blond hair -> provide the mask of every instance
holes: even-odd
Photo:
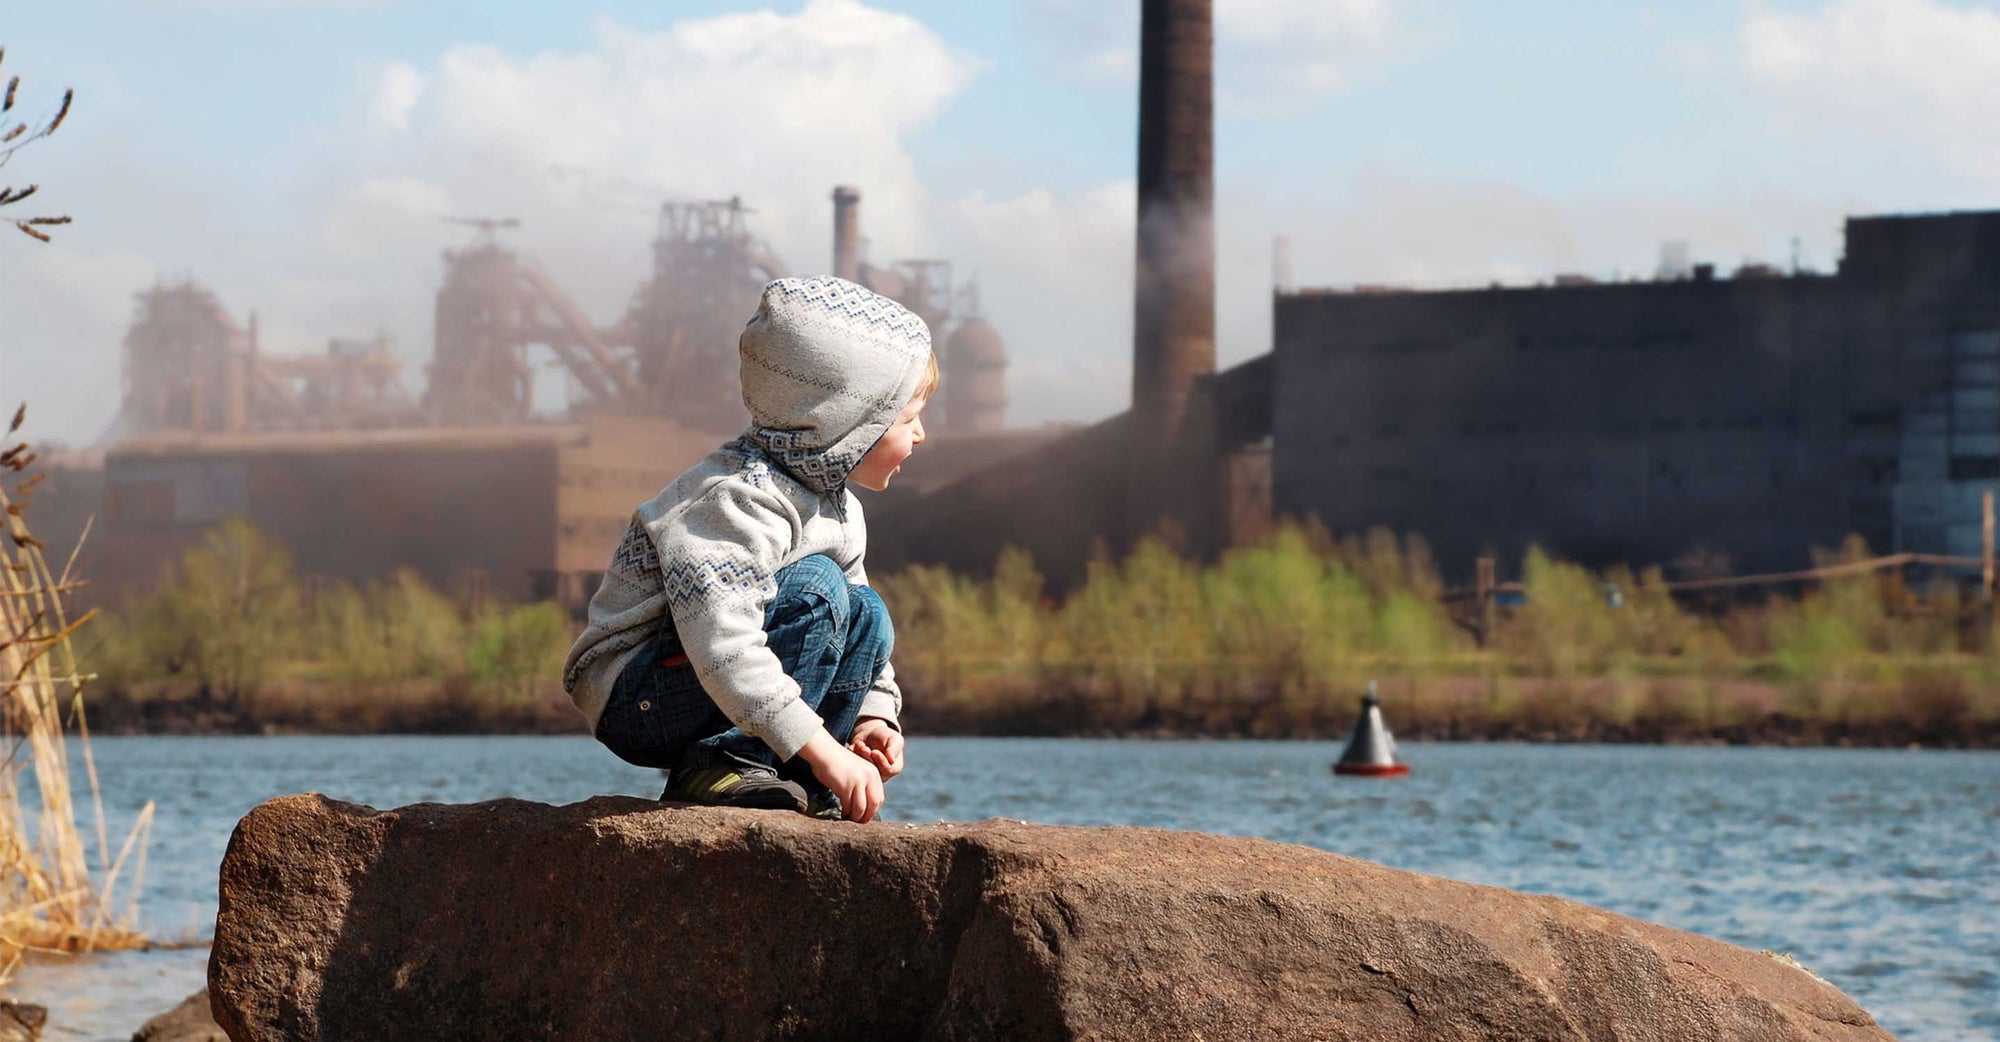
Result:
[[[934,352],[927,357],[925,374],[913,396],[913,400],[926,402],[936,393],[941,381],[941,372]]]

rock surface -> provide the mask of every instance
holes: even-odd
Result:
[[[173,1009],[149,1019],[132,1037],[131,1042],[229,1042],[212,1015],[208,988],[204,988],[186,999]]]
[[[513,800],[380,812],[311,795],[273,799],[243,818],[225,856],[209,977],[215,1014],[232,1039],[873,1039],[1355,1039],[1865,1040],[1891,1037],[1839,990],[1773,957],[1569,902],[1418,875],[1313,850],[1256,840],[1127,828],[1058,828],[993,821],[964,825],[847,825],[780,813],[674,807],[617,796],[557,808]]]

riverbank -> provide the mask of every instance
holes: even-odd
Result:
[[[1899,714],[1808,717],[1787,711],[1778,689],[1752,683],[1724,684],[1704,694],[1662,681],[1647,686],[1610,678],[1564,684],[1543,680],[1459,677],[1387,682],[1381,686],[1389,724],[1401,740],[1809,747],[2000,749],[2000,718],[1971,716],[1967,707],[1941,714],[1936,706]],[[361,689],[290,683],[247,705],[227,702],[203,690],[99,691],[90,696],[88,721],[93,735],[204,736],[289,734],[578,735],[585,731],[580,715],[554,685],[534,699],[498,704],[432,686]],[[1128,701],[1117,726],[1106,726],[1105,694],[1070,690],[1033,702],[1018,699],[984,704],[949,698],[934,699],[909,689],[904,721],[911,733],[942,736],[1174,739],[1344,739],[1353,723],[1354,701],[1337,697],[1307,708],[1293,698],[1226,703]]]

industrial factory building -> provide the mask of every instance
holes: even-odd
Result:
[[[1732,558],[1739,571],[1773,571],[1806,565],[1808,545],[1831,546],[1853,531],[1877,549],[1977,557],[1980,551],[1980,493],[2000,479],[2000,212],[1851,219],[1837,274],[1785,274],[1749,265],[1727,280],[1700,266],[1689,277],[1604,285],[1572,278],[1552,287],[1415,293],[1304,292],[1277,296],[1271,373],[1274,507],[1281,514],[1318,517],[1337,532],[1380,524],[1425,535],[1443,560],[1461,567],[1484,551],[1515,559],[1532,542],[1591,563],[1665,563],[1701,545]]]
[[[1510,572],[1531,544],[1589,564],[1669,565],[1698,551],[1709,567],[1723,557],[1740,574],[1807,567],[1811,550],[1859,533],[1876,549],[1977,558],[1981,553],[1981,493],[2000,484],[2000,212],[1856,218],[1847,223],[1845,256],[1835,274],[1783,273],[1750,264],[1726,277],[1705,266],[1647,281],[1600,283],[1570,276],[1548,286],[1432,292],[1308,290],[1274,295],[1274,351],[1230,370],[1187,378],[1188,409],[1171,443],[1179,446],[1167,476],[1149,482],[1179,499],[1136,512],[1109,490],[1141,473],[1115,446],[1137,423],[1129,413],[1044,451],[1081,478],[1050,492],[1050,469],[1000,468],[953,490],[964,503],[937,502],[910,530],[914,559],[977,568],[1008,541],[1032,547],[1061,581],[1078,578],[1095,539],[1114,549],[1169,518],[1197,551],[1209,553],[1260,534],[1278,517],[1315,518],[1336,534],[1382,526],[1426,538],[1449,578],[1469,580],[1477,557],[1494,554]],[[1007,509],[1011,533],[985,517],[1040,496],[1064,500],[1069,516],[1045,520],[1057,505]]]

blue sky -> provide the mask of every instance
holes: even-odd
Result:
[[[134,292],[162,278],[197,278],[240,315],[256,309],[276,351],[318,351],[329,337],[387,331],[415,367],[425,358],[439,253],[463,236],[431,219],[444,212],[518,212],[527,223],[514,241],[607,325],[645,274],[645,241],[660,197],[745,194],[776,251],[800,271],[825,267],[830,186],[860,184],[873,257],[948,256],[977,277],[1016,362],[1009,375],[1017,422],[1096,418],[1123,407],[1127,377],[1137,3],[1132,0],[577,4],[392,0],[77,0],[10,6],[0,37],[31,112],[73,85],[80,100],[64,132],[19,154],[0,183],[43,182],[46,207],[78,217],[51,246],[0,239],[0,399],[30,398],[42,435],[88,442],[115,411],[119,344]],[[1992,207],[2000,198],[2000,7],[1954,0],[1812,0],[1490,4],[1456,0],[1217,0],[1217,145],[1222,354],[1226,363],[1267,350],[1270,237],[1292,235],[1302,283],[1450,285],[1651,271],[1663,239],[1688,239],[1698,260],[1788,259],[1795,237],[1809,266],[1832,266],[1845,213]]]

